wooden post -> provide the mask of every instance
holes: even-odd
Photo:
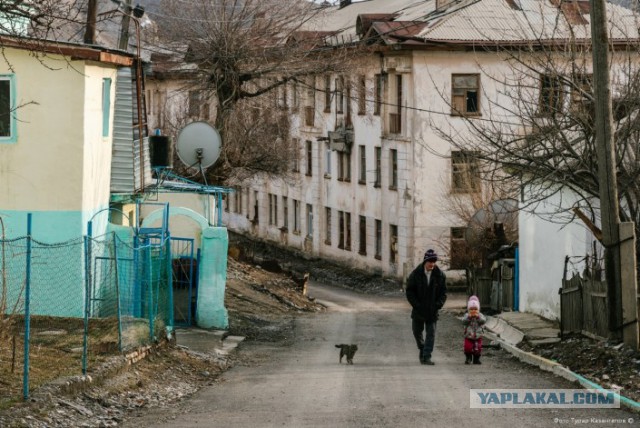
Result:
[[[89,44],[95,44],[96,23],[97,13],[97,0],[89,0],[87,8],[87,19],[85,32],[84,39],[84,43]]]
[[[118,49],[125,51],[128,51],[129,31],[130,22],[131,18],[130,16],[131,10],[131,0],[123,0],[123,6],[124,10],[122,16],[121,27],[119,41],[118,45]],[[139,40],[137,43],[139,44]]]
[[[612,104],[610,90],[609,67],[609,50],[608,27],[605,0],[590,0],[591,8],[591,34],[593,49],[593,78],[595,113],[595,136],[597,157],[602,230],[605,249],[605,265],[609,314],[609,324],[610,338],[614,340],[620,340],[622,323],[621,280],[620,250],[619,243],[619,213],[615,158],[612,129]]]
[[[624,343],[635,350],[639,350],[639,333],[638,316],[637,293],[636,258],[636,240],[634,222],[625,222],[620,224],[620,248],[622,271],[622,288],[621,292],[622,308],[622,334]]]

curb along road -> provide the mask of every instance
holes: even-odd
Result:
[[[501,347],[524,363],[536,366],[545,371],[551,372],[572,382],[576,382],[586,389],[607,390],[601,386],[572,371],[568,368],[556,362],[547,359],[538,355],[519,349],[514,345],[503,339],[498,331],[509,331],[510,336],[514,334],[513,330],[517,331],[516,336],[524,337],[524,334],[505,322],[494,317],[487,317],[487,328],[489,332],[485,331],[485,337],[499,343]],[[629,409],[640,413],[640,403],[623,396],[619,393],[615,393],[623,406]]]

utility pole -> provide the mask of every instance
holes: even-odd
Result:
[[[89,44],[95,44],[96,23],[97,13],[97,0],[89,0],[87,8],[87,17],[86,28],[84,38],[84,43]]]
[[[123,10],[120,35],[118,48],[121,50],[128,51],[129,32],[131,7],[131,0],[123,0],[122,2]]]
[[[607,295],[609,314],[609,323],[610,339],[621,340],[622,318],[622,304],[621,295],[622,291],[620,243],[620,219],[619,214],[615,151],[612,130],[612,106],[609,71],[609,50],[608,27],[605,0],[590,0],[591,10],[591,30],[593,65],[593,82],[595,103],[595,136],[598,165],[598,172],[603,243],[605,247],[605,267],[607,286]]]

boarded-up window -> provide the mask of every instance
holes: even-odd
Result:
[[[454,74],[452,77],[452,115],[480,115],[480,78],[479,74]]]

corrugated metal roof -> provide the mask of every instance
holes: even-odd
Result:
[[[451,41],[509,41],[564,40],[574,38],[578,40],[590,38],[590,14],[580,14],[583,23],[572,18],[574,24],[570,25],[566,14],[568,10],[562,11],[550,2],[542,0],[517,0],[520,10],[513,8],[507,0],[479,0],[445,17],[439,23],[432,23],[418,35],[426,40]],[[630,10],[608,3],[608,18],[612,23],[610,36],[612,40],[638,37],[638,30]]]
[[[483,42],[522,42],[542,40],[590,39],[590,18],[586,1],[573,4],[559,0],[454,0],[447,6],[439,10],[435,10],[436,0],[371,0],[365,2],[355,3],[345,7],[327,7],[308,29],[322,29],[326,31],[339,31],[336,42],[348,41],[352,39],[357,39],[356,28],[357,17],[361,14],[397,14],[396,22],[404,22],[416,28],[412,23],[421,22],[426,26],[412,34],[425,41],[474,43]],[[631,10],[607,2],[607,11],[611,29],[610,36],[611,40],[622,40],[639,38],[638,26]],[[387,37],[398,31],[400,27],[386,24],[377,26],[386,43],[394,43],[399,41]]]

